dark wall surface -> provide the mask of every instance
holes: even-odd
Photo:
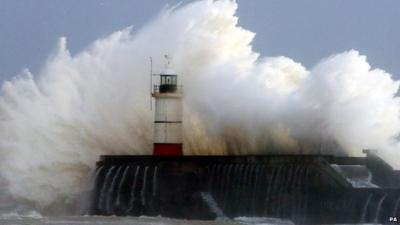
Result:
[[[289,219],[299,224],[378,222],[387,222],[389,216],[400,215],[400,191],[397,173],[381,160],[371,155],[365,158],[338,157],[315,155],[269,155],[267,156],[194,156],[172,157],[136,156],[103,156],[97,165],[96,185],[92,193],[93,198],[90,213],[98,215],[124,215],[137,216],[144,215],[191,219],[214,219],[219,216],[232,218],[240,216],[261,217],[273,217]],[[371,183],[366,183],[364,178],[371,174]],[[344,172],[334,168],[343,168]]]

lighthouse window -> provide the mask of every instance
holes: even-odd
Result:
[[[161,76],[161,84],[165,84],[166,83],[165,80],[165,76]]]
[[[168,75],[162,75],[161,78],[161,83],[159,84],[164,85],[176,85],[177,83],[177,78],[176,76]]]

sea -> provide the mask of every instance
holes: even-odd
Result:
[[[34,214],[21,216],[17,214],[10,213],[0,216],[0,225],[43,225],[41,224],[50,225],[99,225],[103,224],[112,225],[294,225],[292,221],[273,218],[253,217],[240,217],[232,219],[219,219],[212,221],[186,220],[174,219],[162,217],[128,217],[106,216],[77,216],[55,217],[43,217],[38,214]]]

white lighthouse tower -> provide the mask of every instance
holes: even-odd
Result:
[[[168,61],[164,70],[160,75],[159,85],[154,85],[152,95],[155,99],[155,110],[154,133],[154,140],[153,155],[164,156],[176,156],[183,155],[182,138],[182,86],[178,84],[178,78],[176,73],[171,69],[169,56],[165,56]]]

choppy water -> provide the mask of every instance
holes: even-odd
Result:
[[[272,218],[251,218],[243,217],[232,220],[224,219],[213,221],[184,220],[171,219],[160,217],[121,217],[85,216],[57,217],[46,217],[34,216],[24,217],[14,214],[0,216],[0,225],[37,225],[41,224],[62,225],[96,225],[100,224],[115,225],[183,225],[293,225],[292,221],[283,220]]]

